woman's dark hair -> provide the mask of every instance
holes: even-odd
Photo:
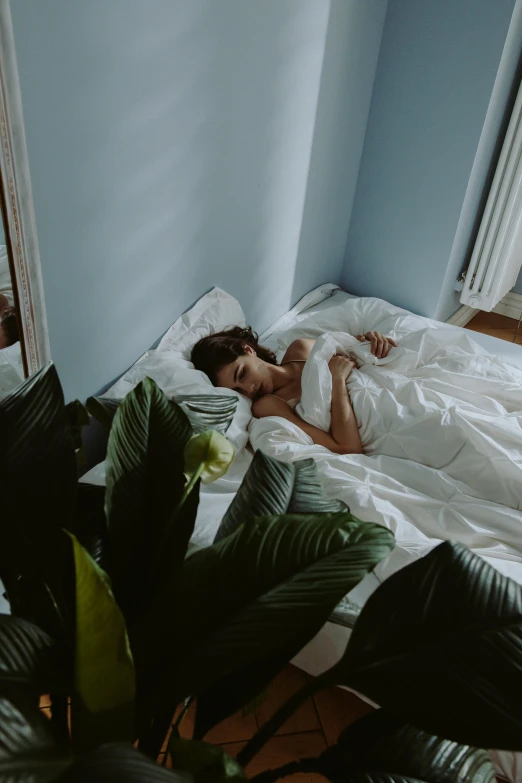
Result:
[[[18,324],[16,312],[12,306],[4,310],[0,315],[0,327],[3,331],[6,339],[6,347],[11,346],[19,340]]]
[[[233,362],[240,356],[245,354],[244,348],[245,344],[253,348],[259,358],[270,364],[277,364],[276,356],[272,351],[258,343],[258,335],[249,327],[242,327],[236,326],[226,330],[203,337],[193,348],[191,358],[196,368],[206,373],[215,386],[217,382],[216,376],[220,369]]]

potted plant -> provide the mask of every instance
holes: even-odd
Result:
[[[232,457],[230,445],[216,429],[197,433],[197,416],[189,417],[148,378],[124,399],[113,419],[109,440],[106,489],[77,484],[73,437],[56,372],[50,364],[0,403],[2,500],[0,572],[13,613],[0,621],[0,780],[155,781],[190,772],[197,780],[245,779],[243,768],[293,710],[316,689],[334,684],[352,687],[384,707],[351,727],[322,756],[257,776],[269,781],[298,770],[315,770],[332,779],[360,781],[430,780],[494,780],[488,754],[472,746],[521,749],[521,588],[459,545],[447,543],[387,580],[364,606],[341,662],[291,698],[241,751],[237,763],[201,740],[211,727],[253,699],[320,628],[341,598],[393,548],[393,536],[385,528],[355,519],[343,504],[323,496],[311,462],[285,466],[258,452],[213,546],[187,554],[197,510],[200,482],[224,473]],[[182,740],[174,730],[169,745],[175,773],[153,764],[177,706],[197,696],[195,740]],[[41,693],[51,693],[52,720],[44,719],[36,704]],[[222,410],[216,428],[227,428]]]

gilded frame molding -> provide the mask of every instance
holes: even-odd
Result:
[[[51,359],[37,236],[23,118],[22,105],[9,0],[0,0],[0,166],[4,228],[8,247],[13,288],[17,296],[21,333],[21,344],[26,376],[30,375]]]

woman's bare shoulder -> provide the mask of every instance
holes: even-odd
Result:
[[[262,418],[269,416],[281,416],[285,418],[290,418],[293,413],[287,402],[272,394],[266,394],[254,401],[251,409],[253,417]]]
[[[315,339],[307,338],[298,338],[291,343],[286,352],[281,363],[298,360],[306,360],[309,356],[315,342]]]

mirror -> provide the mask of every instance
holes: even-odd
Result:
[[[8,251],[3,225],[0,225],[0,398],[4,397],[18,385],[25,378],[25,373],[21,348],[18,320],[18,305],[16,291],[16,286],[11,273]]]
[[[50,360],[50,354],[36,230],[31,189],[20,92],[9,0],[0,0],[0,194],[2,221],[0,228],[0,399],[10,393],[23,379],[37,370]]]

